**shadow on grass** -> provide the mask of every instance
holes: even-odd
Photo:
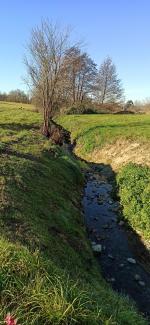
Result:
[[[0,155],[1,154],[9,156],[14,156],[18,158],[29,159],[27,160],[36,161],[40,161],[40,158],[37,157],[31,154],[27,153],[23,153],[13,150],[10,148],[4,148],[3,150],[3,147],[0,151]]]
[[[0,126],[0,128],[8,130],[19,131],[27,130],[27,131],[32,129],[37,130],[39,130],[39,125],[31,124],[15,123],[1,123]]]

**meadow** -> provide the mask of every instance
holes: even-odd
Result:
[[[141,325],[148,324],[137,311],[133,303],[129,299],[114,292],[108,284],[103,280],[92,252],[86,233],[81,206],[81,196],[83,188],[84,180],[81,170],[87,168],[87,164],[76,159],[64,149],[55,146],[41,135],[40,129],[42,118],[40,114],[34,111],[32,106],[0,102],[0,109],[0,190],[0,263],[1,267],[0,276],[1,303],[0,310],[0,324],[4,324],[4,318],[8,312],[18,319],[18,323],[22,325],[63,324],[84,324],[88,325],[101,324]],[[89,141],[92,130],[88,132],[90,117],[64,117],[64,125],[71,125],[72,137],[85,139],[87,133],[87,141]],[[101,118],[90,116],[94,124],[93,128],[98,128],[93,132],[100,132],[99,121],[94,122],[94,118]],[[83,150],[92,150],[94,143],[93,139],[91,145],[83,146]],[[144,134],[143,140],[149,137],[147,129]],[[104,117],[105,121],[101,123],[107,124],[110,117]],[[145,118],[144,131],[148,122]],[[108,134],[112,128],[108,127]]]

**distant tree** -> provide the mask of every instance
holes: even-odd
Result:
[[[104,103],[113,103],[118,102],[122,100],[123,94],[123,89],[121,84],[121,80],[119,79],[116,71],[116,67],[113,63],[111,58],[107,57],[103,62],[100,67],[98,73],[97,81],[95,89],[96,89],[96,97],[98,102],[103,104]]]
[[[65,88],[65,93],[67,93],[68,98],[71,102],[72,104],[77,103],[81,103],[91,95],[93,91],[93,85],[94,85],[97,73],[96,65],[86,52],[82,53],[79,47],[78,46],[74,46],[69,49],[66,53],[66,55],[64,61],[64,76],[63,80]]]
[[[18,90],[13,90],[8,93],[0,93],[0,101],[8,101],[13,102],[24,103],[28,103],[30,102],[29,97],[24,91],[17,89]]]
[[[27,94],[26,95],[24,91],[17,89],[18,90],[13,90],[9,92],[7,96],[7,100],[11,102],[25,103],[29,103],[29,96]]]
[[[28,45],[28,52],[27,56],[25,60],[25,64],[27,69],[28,79],[28,83],[30,87],[34,92],[34,94],[37,94],[39,99],[42,104],[43,116],[44,121],[43,124],[42,131],[45,136],[50,137],[51,135],[51,130],[54,126],[53,117],[56,111],[56,104],[59,99],[61,93],[62,81],[62,76],[64,73],[64,65],[63,65],[66,52],[69,48],[68,44],[69,36],[68,30],[62,32],[57,26],[52,24],[46,20],[42,22],[40,27],[37,27],[32,30],[31,37],[30,41]]]
[[[7,101],[7,93],[3,92],[5,93],[0,93],[0,101]]]

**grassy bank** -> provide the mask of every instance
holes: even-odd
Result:
[[[100,324],[147,324],[127,299],[118,295],[105,283],[100,274],[87,239],[80,204],[83,185],[83,178],[81,172],[82,163],[76,160],[63,150],[54,146],[40,134],[39,128],[41,121],[41,116],[37,113],[32,111],[32,107],[5,103],[0,103],[0,150],[1,154],[0,159],[1,168],[0,183],[0,229],[1,233],[0,242],[0,289],[1,293],[0,324],[4,324],[4,317],[9,312],[17,318],[20,325],[65,324],[85,324],[89,325]]]
[[[150,142],[150,115],[110,115],[80,115],[64,116],[59,119],[60,123],[69,130],[70,130],[73,138],[77,140],[77,152],[80,156],[85,157],[88,159],[92,158],[94,161],[94,154],[96,154],[96,150],[100,150],[107,145],[115,144],[119,140],[125,140],[129,142],[135,141],[147,146],[147,142]]]
[[[150,168],[143,166],[132,164],[127,164],[119,173],[117,179],[118,184],[119,188],[119,193],[121,201],[123,208],[123,213],[124,217],[128,222],[136,231],[140,232],[145,239],[150,239]]]

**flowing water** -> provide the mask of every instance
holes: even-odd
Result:
[[[101,245],[102,251],[96,255],[99,262],[101,271],[104,277],[116,291],[126,294],[134,300],[138,308],[145,316],[150,317],[150,273],[145,270],[145,269],[138,260],[138,254],[134,253],[129,242],[128,230],[126,229],[125,225],[118,223],[118,216],[120,207],[117,199],[114,199],[112,193],[113,187],[109,177],[112,177],[112,172],[105,166],[93,166],[86,175],[86,181],[83,202],[83,206],[88,234],[92,245]],[[129,262],[128,259],[132,258]]]

